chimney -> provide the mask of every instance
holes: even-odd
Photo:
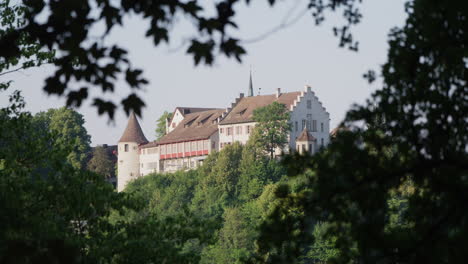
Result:
[[[277,88],[276,93],[276,98],[279,98],[281,94],[281,88]]]

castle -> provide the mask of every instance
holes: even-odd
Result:
[[[278,150],[278,155],[282,151],[286,153],[293,151],[314,153],[319,148],[329,144],[329,126],[330,116],[309,85],[302,91],[284,93],[278,88],[275,94],[254,96],[251,82],[248,95],[241,94],[227,109],[207,108],[177,107],[174,111],[171,119],[166,120],[166,135],[156,141],[149,142],[142,131],[135,114],[131,113],[125,130],[118,143],[118,165],[117,188],[119,192],[123,190],[128,182],[139,177],[155,172],[165,173],[185,169],[197,168],[211,152],[220,150],[224,147],[235,142],[246,143],[256,123],[252,120],[254,110],[276,102],[284,104],[290,112],[291,131],[288,137],[289,144],[282,150]]]

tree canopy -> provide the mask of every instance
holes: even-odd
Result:
[[[48,61],[55,65],[55,72],[46,79],[43,89],[46,93],[66,97],[68,106],[80,106],[84,100],[91,99],[99,114],[107,113],[112,120],[116,108],[122,105],[127,114],[132,110],[139,115],[144,104],[138,93],[148,82],[143,76],[143,71],[128,61],[128,51],[119,45],[107,44],[106,40],[114,28],[124,25],[125,17],[132,15],[140,17],[147,21],[146,37],[151,38],[156,46],[169,42],[175,21],[185,19],[194,25],[195,33],[187,33],[191,36],[185,52],[193,57],[195,64],[203,63],[209,65],[213,64],[218,54],[241,61],[242,57],[246,52],[240,39],[233,33],[238,27],[236,21],[236,7],[241,2],[252,4],[250,0],[225,0],[202,4],[201,0],[182,1],[122,0],[118,1],[106,0],[61,1],[29,0],[20,1],[16,6],[7,0],[0,5],[0,14],[4,14],[7,27],[0,30],[0,63],[6,62],[6,67],[0,66],[0,70],[7,70],[21,61],[29,61],[29,64],[39,65]],[[333,27],[334,34],[339,37],[341,46],[357,49],[357,43],[352,37],[349,27],[360,22],[359,0],[310,0],[308,7],[316,25],[324,21],[327,11],[343,10],[344,25]],[[115,83],[118,78],[124,79],[130,89],[128,94],[122,97],[119,103],[104,98],[102,94],[115,91]],[[106,27],[102,32],[95,30],[96,26],[102,24]],[[89,98],[90,94],[98,94],[97,89],[102,92],[101,96]],[[268,0],[269,4],[274,5],[277,0]],[[212,9],[216,12],[205,12]],[[96,39],[90,35],[97,35]]]
[[[468,201],[468,158],[466,144],[468,137],[466,113],[468,113],[466,59],[468,55],[468,6],[466,2],[424,1],[414,0],[406,4],[407,20],[403,27],[393,29],[389,36],[389,48],[387,61],[382,68],[383,87],[375,92],[365,105],[355,106],[348,112],[344,125],[350,129],[341,131],[324,152],[319,153],[311,159],[298,156],[289,157],[285,161],[292,175],[304,173],[305,183],[299,192],[285,191],[281,194],[282,203],[264,226],[259,245],[260,259],[268,263],[298,263],[301,253],[314,238],[309,231],[311,223],[324,220],[328,225],[326,233],[329,238],[335,236],[337,248],[342,252],[333,259],[337,263],[452,263],[464,262],[467,254],[461,245],[468,245],[468,214],[465,208]],[[275,236],[271,233],[287,233],[292,235]],[[297,210],[303,214],[294,214]]]
[[[160,139],[160,138],[166,134],[166,130],[167,120],[172,118],[172,113],[168,112],[169,111],[164,111],[164,112],[159,118],[156,122],[156,127],[155,131],[156,135],[156,140]]]
[[[116,166],[109,155],[112,155],[102,146],[98,146],[93,149],[91,156],[92,155],[91,159],[88,161],[87,165],[87,169],[105,177],[105,178],[109,178],[115,176],[115,166]]]
[[[282,151],[288,142],[288,133],[290,132],[289,113],[285,105],[274,101],[272,104],[254,110],[253,116],[253,120],[257,122],[252,136],[254,141],[263,146],[265,151],[273,158],[276,150],[278,149]]]
[[[67,107],[62,107],[57,109],[50,109],[47,111],[38,113],[33,117],[38,126],[53,135],[53,143],[55,148],[63,149],[67,153],[67,159],[70,164],[76,168],[85,169],[89,153],[91,149],[90,144],[91,138],[84,126],[85,121],[83,116],[79,113],[72,109]]]

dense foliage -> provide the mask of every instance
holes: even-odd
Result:
[[[34,115],[34,121],[38,127],[50,133],[53,137],[54,148],[63,149],[64,153],[68,153],[66,156],[69,163],[77,169],[84,169],[88,160],[88,156],[91,149],[90,144],[91,138],[84,126],[85,121],[83,115],[68,107],[63,107],[56,109],[50,109],[44,112],[40,112]]]
[[[37,122],[31,114],[23,112],[24,102],[19,92],[14,92],[10,98],[11,105],[0,110],[0,198],[0,263],[146,263],[150,262],[171,263],[195,263],[200,254],[192,254],[181,247],[193,239],[204,242],[201,224],[190,217],[178,215],[163,218],[150,212],[144,215],[139,214],[144,203],[143,199],[116,192],[103,176],[73,166],[67,160],[68,152],[55,144],[54,134]],[[122,217],[132,215],[138,217]]]
[[[102,146],[98,146],[93,149],[91,156],[92,156],[88,162],[87,165],[87,169],[98,174],[103,176],[106,178],[111,178],[115,173],[115,164],[111,157],[109,156],[113,154],[111,154]]]
[[[294,174],[310,171],[300,192],[285,191],[281,203],[264,226],[259,244],[258,260],[268,263],[296,263],[313,238],[309,232],[311,223],[322,221],[328,222],[327,237],[336,239],[336,244],[341,253],[334,259],[334,263],[461,263],[466,261],[467,253],[464,248],[468,243],[468,212],[465,207],[468,202],[468,157],[467,153],[468,73],[467,63],[468,53],[468,2],[461,1],[415,0],[407,2],[406,9],[408,16],[405,26],[392,30],[390,35],[388,59],[382,68],[383,85],[364,106],[355,106],[348,114],[344,125],[350,129],[340,132],[326,150],[311,158],[290,157],[284,161]],[[286,235],[276,236],[271,233],[281,233]]]

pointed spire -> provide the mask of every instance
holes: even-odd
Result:
[[[135,142],[139,144],[146,143],[148,142],[140,126],[136,116],[133,110],[130,114],[126,129],[125,130],[122,136],[119,141],[120,142]]]
[[[248,95],[249,97],[253,96],[253,88],[252,75],[252,71],[250,67],[250,71],[249,86]]]

